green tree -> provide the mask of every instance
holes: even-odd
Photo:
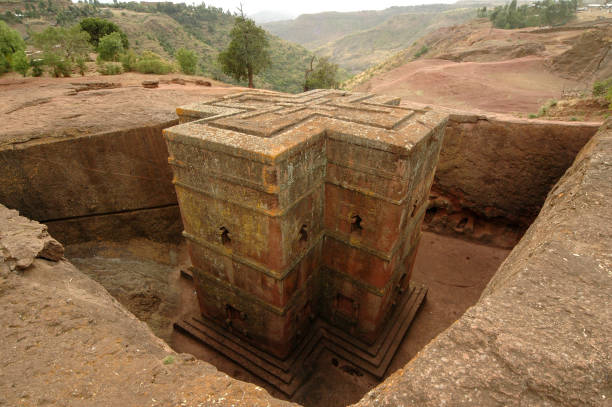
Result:
[[[189,75],[193,75],[196,73],[196,69],[198,61],[198,58],[194,51],[188,50],[184,48],[179,48],[176,53],[175,57],[179,64],[180,68],[182,72]]]
[[[319,58],[316,67],[313,68],[313,62],[315,58],[314,56],[311,60],[310,67],[306,72],[305,77],[304,92],[313,89],[321,89],[338,88],[338,81],[337,77],[338,73],[338,65],[330,61],[328,57]]]
[[[105,36],[114,32],[118,32],[121,37],[122,44],[125,49],[129,48],[129,44],[127,36],[115,23],[101,18],[93,17],[83,18],[79,23],[79,26],[90,35],[90,42],[94,47],[98,47],[100,39]]]
[[[27,57],[24,51],[20,50],[13,54],[12,63],[13,70],[20,73],[25,77],[30,69],[30,65]]]
[[[10,28],[4,21],[0,21],[0,74],[10,71],[12,67],[12,62],[13,56],[20,51],[25,51],[25,44],[18,32]]]
[[[228,48],[219,54],[218,58],[223,72],[229,75],[239,81],[247,79],[249,88],[254,88],[253,77],[270,65],[270,55],[268,51],[269,44],[265,31],[256,25],[254,21],[245,17],[241,10],[241,14],[236,17],[234,25],[230,33],[231,40]]]
[[[118,32],[113,32],[100,38],[97,50],[99,53],[99,58],[104,61],[116,61],[119,54],[123,53],[124,49],[121,37]]]
[[[33,34],[33,44],[43,52],[43,64],[50,67],[54,76],[70,76],[72,65],[78,57],[86,58],[91,48],[89,41],[89,34],[81,30],[79,24],[70,28],[58,27],[50,27],[39,33]]]

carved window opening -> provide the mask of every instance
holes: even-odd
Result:
[[[459,229],[463,229],[467,224],[469,220],[468,218],[462,218],[459,223],[458,223],[456,227]]]
[[[226,304],[226,317],[230,320],[245,320],[246,318],[246,314],[240,311],[231,305],[230,304]]]
[[[338,293],[336,297],[336,309],[342,314],[350,318],[353,318],[356,312],[357,307],[357,303],[353,299],[346,296],[340,293]]]
[[[413,207],[410,217],[411,215],[411,218],[415,216],[417,209],[417,202],[415,201],[414,205],[413,203]]]
[[[403,286],[405,282],[407,274],[405,273],[403,273],[400,278],[397,284],[397,289],[400,294],[404,292],[404,290]]]
[[[361,226],[362,219],[358,214],[356,214],[351,217],[351,232],[359,232],[364,229],[362,225]]]
[[[307,224],[306,226],[305,224],[301,226],[299,233],[299,241],[302,242],[307,242],[308,240]]]
[[[225,227],[224,226],[220,228],[221,234],[221,241],[224,246],[228,246],[231,242],[231,239],[229,235],[229,230]]]

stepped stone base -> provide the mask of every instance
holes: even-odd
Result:
[[[200,315],[191,315],[176,323],[175,328],[210,346],[289,396],[293,394],[309,376],[318,357],[323,350],[327,349],[339,357],[380,379],[384,376],[396,352],[425,298],[427,290],[425,286],[411,282],[408,288],[400,297],[395,308],[376,341],[370,345],[319,318],[314,321],[312,327],[293,352],[286,359],[281,359],[257,348],[215,321]],[[189,277],[190,271],[183,271],[184,277]]]

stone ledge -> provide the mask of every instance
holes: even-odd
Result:
[[[14,270],[22,270],[28,268],[33,262],[35,258],[42,258],[54,261],[58,261],[63,258],[64,248],[58,241],[51,237],[47,231],[47,226],[21,216],[18,211],[9,209],[0,204],[0,260],[8,265],[9,269]]]

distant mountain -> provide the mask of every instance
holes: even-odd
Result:
[[[293,20],[280,21],[263,24],[264,28],[283,39],[298,43],[319,55],[328,56],[342,67],[354,74],[371,67],[410,45],[420,37],[438,28],[462,23],[476,17],[475,7],[437,4],[417,6],[393,7],[378,11],[340,12],[330,12],[301,15]]]
[[[248,17],[253,19],[257,24],[262,24],[276,21],[287,20],[297,17],[297,15],[289,12],[285,12],[268,10],[263,10],[265,11],[260,11],[256,13],[250,14],[249,13]]]

